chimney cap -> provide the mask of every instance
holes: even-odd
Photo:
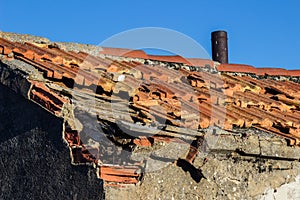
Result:
[[[227,32],[223,30],[216,30],[218,31],[213,31],[211,34],[212,37],[226,37],[227,39]]]

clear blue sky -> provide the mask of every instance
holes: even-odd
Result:
[[[98,44],[113,35],[129,29],[144,27],[160,27],[173,29],[189,36],[199,42],[211,55],[210,33],[215,30],[222,29],[227,31],[229,35],[229,59],[231,63],[240,63],[249,64],[259,67],[281,67],[289,69],[300,69],[300,63],[298,59],[300,54],[300,0],[241,0],[204,0],[179,1],[159,0],[143,1],[139,0],[117,1],[102,0],[94,1],[70,1],[56,0],[34,1],[30,0],[24,1],[18,1],[0,0],[0,30],[10,32],[24,33],[44,36],[54,41],[65,41],[94,44]]]

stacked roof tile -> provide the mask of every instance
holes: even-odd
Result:
[[[100,143],[100,147],[82,141],[83,128],[78,128],[75,121],[68,116],[74,111],[66,110],[74,106],[89,107],[89,112],[95,115],[105,134],[112,142],[117,137],[128,146],[151,147],[155,141],[176,139],[178,141],[187,143],[194,140],[203,135],[202,129],[212,126],[217,126],[230,131],[235,127],[246,128],[256,128],[287,139],[290,145],[300,145],[300,70],[290,70],[270,68],[257,68],[248,65],[228,64],[219,64],[210,60],[196,59],[186,59],[179,56],[156,56],[148,55],[142,51],[129,51],[125,49],[104,48],[98,55],[92,55],[85,52],[65,51],[57,45],[49,44],[24,43],[14,42],[0,38],[0,53],[3,61],[18,60],[32,66],[44,76],[43,80],[28,75],[27,79],[31,86],[26,97],[56,115],[65,119],[65,126],[63,137],[69,146],[73,164],[93,164],[98,170],[98,176],[109,183],[116,183],[135,184],[142,178],[141,170],[146,165],[141,161],[112,161],[108,155],[117,154],[114,150],[109,154],[110,145]],[[197,153],[197,149],[191,147],[186,159],[192,163]],[[96,103],[88,104],[92,98]]]

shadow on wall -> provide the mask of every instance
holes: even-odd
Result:
[[[1,119],[0,128],[0,132],[1,136],[0,139],[0,143],[15,137],[21,134],[36,128],[38,128],[43,131],[46,131],[50,133],[61,133],[62,121],[44,110],[37,105],[21,96],[18,95],[5,86],[0,85],[0,121]],[[63,144],[62,144],[56,148],[64,148]]]
[[[183,159],[179,159],[177,162],[177,166],[182,168],[185,172],[189,172],[192,178],[198,183],[200,182],[202,178],[205,178],[200,169],[195,168],[192,164],[187,161]]]
[[[10,91],[7,87],[0,85],[0,187],[1,185],[0,199],[103,199],[103,184],[101,180],[97,179],[95,171],[92,167],[84,166],[72,166],[70,158],[69,150],[62,139],[62,127],[63,121],[48,112],[37,105]]]

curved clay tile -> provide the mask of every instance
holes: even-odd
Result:
[[[208,59],[192,58],[188,58],[186,59],[187,63],[185,63],[192,66],[203,67],[204,67],[208,65],[211,67],[215,66],[214,65],[214,61]]]
[[[271,75],[276,76],[290,76],[290,75],[289,71],[282,68],[257,68],[257,75],[269,75],[273,76]]]
[[[148,59],[148,56],[144,51],[140,50],[132,50],[128,52],[125,54],[125,57],[138,58],[144,59]]]
[[[257,73],[257,68],[254,67],[249,65],[235,64],[220,64],[217,68],[218,71],[225,72],[232,72],[249,73],[255,73],[253,74]]]
[[[295,76],[300,77],[300,70],[289,70],[290,77],[291,76]]]
[[[148,55],[142,50],[134,50],[123,48],[118,48],[102,47],[103,50],[99,52],[102,54],[117,56],[128,57],[137,58],[148,59]]]
[[[185,63],[188,61],[182,57],[178,55],[172,56],[162,56],[152,55],[148,55],[148,58],[152,60],[161,61],[167,62],[180,63]]]

